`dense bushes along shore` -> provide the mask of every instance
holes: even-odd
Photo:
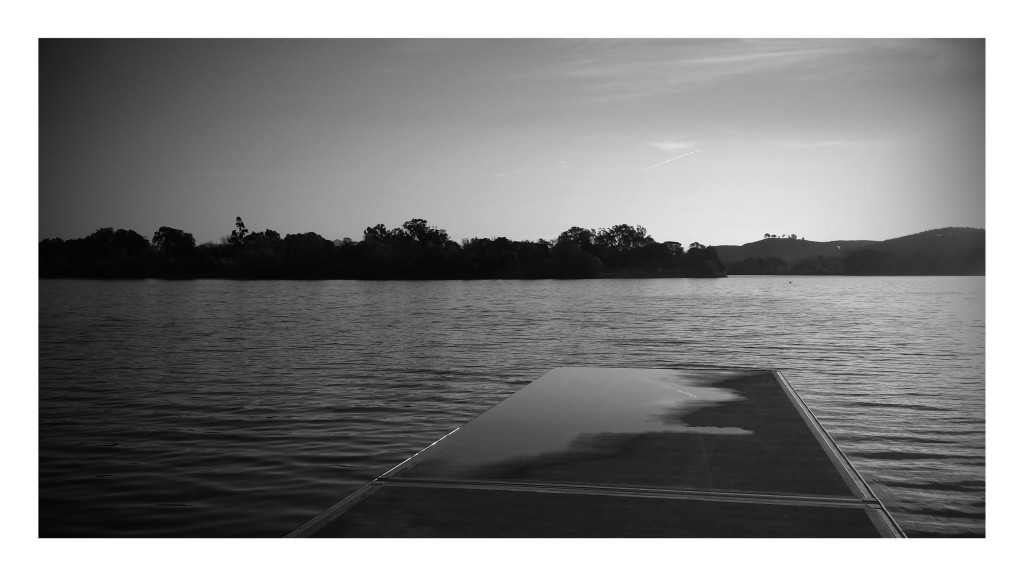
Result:
[[[235,229],[220,242],[197,245],[191,233],[163,226],[149,239],[131,230],[103,228],[86,237],[72,240],[48,239],[40,241],[39,277],[141,278],[358,279],[490,279],[591,278],[611,276],[720,277],[726,272],[714,248],[692,243],[687,249],[677,242],[655,242],[642,226],[619,225],[599,230],[574,227],[560,234],[556,240],[511,241],[506,238],[472,238],[458,243],[449,239],[447,231],[428,225],[424,219],[411,219],[398,228],[388,229],[382,224],[365,229],[362,241],[330,241],[313,232],[281,236],[276,231],[249,232],[241,218],[236,218]]]

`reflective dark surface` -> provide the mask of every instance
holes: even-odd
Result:
[[[872,496],[842,463],[829,457],[834,446],[815,426],[787,385],[770,371],[674,369],[556,368],[477,418],[433,444],[299,530],[296,535],[326,537],[868,537],[895,534]]]
[[[720,490],[779,494],[848,495],[852,493],[770,371],[752,371],[561,368],[551,371],[413,459],[391,476],[404,479],[447,479],[611,485],[694,490]]]
[[[529,385],[470,424],[432,452],[432,457],[451,460],[450,465],[460,469],[490,465],[511,459],[536,457],[551,452],[573,451],[580,438],[601,434],[634,434],[672,431],[701,434],[752,434],[751,430],[736,427],[694,426],[686,423],[684,415],[701,409],[743,399],[736,391],[714,385],[735,375],[719,372],[682,372],[670,370],[603,369],[591,368],[560,368],[546,374],[533,385]]]

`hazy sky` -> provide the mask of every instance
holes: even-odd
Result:
[[[741,245],[767,233],[796,234],[809,240],[886,239],[944,226],[985,227],[985,44],[978,40],[426,40],[43,40],[40,44],[40,237],[79,238],[101,227],[129,228],[149,237],[162,225],[185,229],[201,243],[228,235],[239,215],[252,231],[270,228],[284,234],[314,231],[327,238],[362,238],[362,229],[381,222],[390,228],[416,217],[447,230],[453,239],[504,236],[513,240],[551,238],[573,226],[600,228],[622,223],[643,225],[656,240]]]

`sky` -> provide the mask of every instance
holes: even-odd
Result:
[[[380,223],[392,229],[415,217],[448,231],[452,239],[504,236],[512,240],[552,239],[573,226],[600,229],[623,223],[643,226],[655,240],[715,245],[744,244],[771,234],[793,234],[811,240],[883,240],[945,226],[985,227],[985,40],[622,39],[578,40],[539,39],[129,40],[76,39],[39,41],[39,238],[81,238],[102,227],[129,228],[149,237],[161,226],[183,229],[202,243],[227,237],[239,215],[251,231],[315,232],[329,239],[361,239],[364,228]]]

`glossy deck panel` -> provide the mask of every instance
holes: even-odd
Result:
[[[387,473],[299,529],[293,536],[342,537],[854,537],[903,536],[898,527],[779,372],[772,371],[557,368]]]

